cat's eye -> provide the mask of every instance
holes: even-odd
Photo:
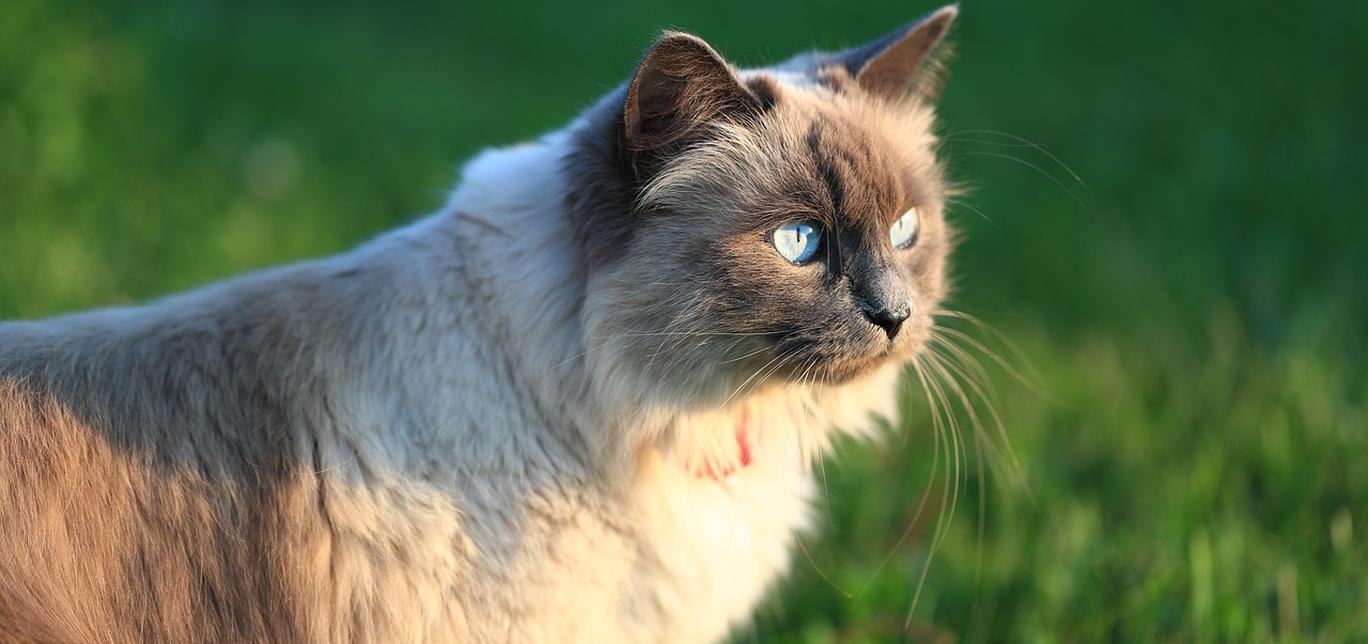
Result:
[[[795,264],[803,264],[813,259],[820,246],[822,232],[818,223],[810,221],[799,221],[782,224],[770,233],[770,241],[777,252],[787,260]]]
[[[916,241],[919,230],[919,211],[914,207],[906,211],[890,228],[890,240],[893,246],[901,249],[910,248]]]

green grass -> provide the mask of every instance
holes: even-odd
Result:
[[[957,307],[991,322],[1022,348],[1012,364],[1037,371],[1043,397],[994,366],[989,371],[1025,484],[1007,474],[1005,454],[978,472],[970,433],[960,503],[926,577],[910,633],[928,641],[1368,641],[1368,176],[1368,3],[1229,7],[1176,2],[1024,3],[985,0],[965,4],[942,113],[954,175],[975,190],[951,215],[967,235],[956,262]],[[859,42],[932,7],[899,3],[681,3],[616,7],[420,4],[384,11],[349,2],[296,6],[265,2],[93,3],[11,0],[0,6],[0,317],[32,317],[156,296],[257,267],[337,251],[438,206],[461,161],[483,146],[514,142],[559,125],[626,74],[643,46],[664,26],[695,30],[740,63],[762,63],[810,47]],[[884,447],[844,445],[824,469],[830,501],[817,507],[822,533],[805,538],[791,577],[738,640],[887,641],[901,636],[947,490],[927,405],[913,384],[907,422]],[[1086,187],[1040,150],[986,129],[1041,143],[1081,177]],[[923,516],[913,520],[923,492],[931,493]]]

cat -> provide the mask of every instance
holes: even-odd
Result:
[[[788,566],[795,532],[807,527],[813,463],[838,433],[871,435],[879,418],[894,418],[900,373],[928,341],[933,311],[947,294],[946,264],[954,236],[942,213],[952,189],[936,154],[932,92],[938,47],[958,12],[950,5],[869,44],[833,54],[811,52],[770,68],[737,70],[697,36],[667,31],[648,49],[630,78],[566,127],[528,144],[479,153],[440,212],[340,255],[253,274],[142,305],[0,324],[0,639],[19,641],[475,641],[697,642],[718,640],[747,622],[751,610]]]

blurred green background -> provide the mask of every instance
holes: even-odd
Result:
[[[956,260],[958,291],[953,306],[989,321],[1020,347],[1020,356],[974,325],[959,324],[1040,382],[1041,396],[983,357],[1025,481],[1013,479],[1002,444],[981,477],[968,432],[962,498],[936,557],[925,567],[947,484],[922,391],[909,388],[907,425],[884,447],[845,445],[823,468],[829,498],[816,508],[821,532],[805,538],[793,571],[738,641],[1368,641],[1368,190],[1368,2],[1345,2],[1306,9],[1290,3],[1020,2],[984,0],[964,5],[941,116],[953,175],[974,189],[950,214],[967,235]],[[644,46],[665,26],[695,31],[742,65],[764,64],[805,49],[861,43],[933,7],[914,3],[692,2],[629,5],[422,3],[395,5],[198,0],[171,3],[8,0],[0,5],[0,317],[38,317],[81,308],[142,300],[262,266],[338,251],[439,206],[462,160],[482,147],[515,142],[559,126],[626,75]],[[923,570],[929,571],[909,631],[902,628]]]

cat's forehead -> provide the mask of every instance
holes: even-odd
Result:
[[[767,110],[756,119],[714,122],[707,139],[682,151],[645,187],[638,204],[677,212],[734,213],[735,217],[720,220],[747,227],[773,225],[798,216],[812,215],[866,223],[871,230],[882,230],[909,207],[940,203],[941,173],[936,157],[931,108],[915,101],[893,102],[870,96],[851,86],[798,70],[764,69],[741,71],[740,78],[753,91],[771,101]]]
[[[800,71],[783,68],[764,69],[745,72],[743,76],[749,83],[769,85],[768,91],[773,92],[774,114],[778,122],[790,126],[804,122],[817,123],[839,137],[838,142],[864,146],[884,155],[895,155],[908,164],[916,164],[934,156],[934,112],[928,105],[910,98],[905,101],[888,101],[862,91],[846,71],[839,67],[818,67],[814,69]]]
[[[896,217],[907,208],[938,199],[941,185],[931,110],[913,102],[893,103],[867,96],[853,87],[841,69],[829,73],[810,74],[758,73],[752,78],[774,83],[775,106],[765,130],[770,139],[786,142],[784,154],[803,159],[792,167],[803,169],[810,180],[821,184],[816,191],[826,196],[833,211],[844,217],[878,220]]]

